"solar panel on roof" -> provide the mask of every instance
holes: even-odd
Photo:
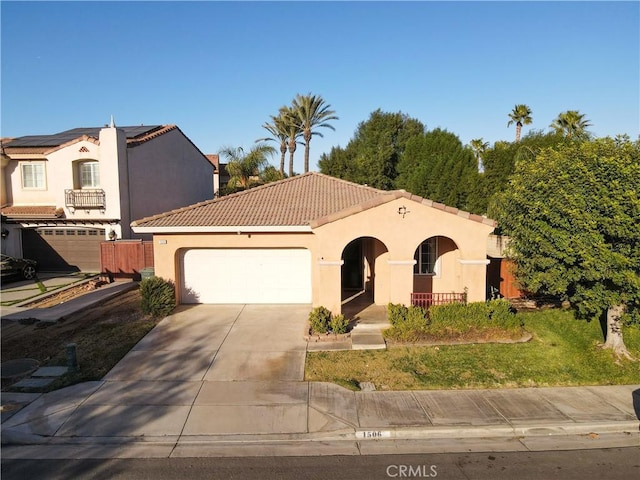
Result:
[[[76,139],[84,135],[97,138],[102,127],[80,127],[49,135],[35,135],[19,137],[8,143],[12,147],[39,147],[58,146]],[[117,127],[125,132],[126,138],[131,139],[147,134],[162,127],[162,125],[151,125],[143,126],[133,126]]]
[[[149,126],[133,126],[121,127],[125,132],[127,138],[135,138],[145,134],[147,134],[160,128],[162,128],[162,125],[151,125]]]

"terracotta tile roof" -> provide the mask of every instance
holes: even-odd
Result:
[[[135,221],[131,226],[156,228],[171,227],[293,226],[309,226],[313,228],[399,198],[405,198],[476,221],[493,225],[493,221],[488,219],[426,200],[403,191],[383,191],[314,172],[311,172],[241,192]]]
[[[132,138],[127,138],[127,144],[130,148],[141,144],[153,139],[170,131],[177,129],[177,125],[165,125],[160,128],[156,130],[140,136]]]
[[[44,154],[50,150],[51,150],[51,147],[13,147],[7,146],[2,149],[3,153],[9,155],[18,153],[21,154]]]
[[[213,165],[216,172],[219,168],[219,155],[217,154],[205,154],[205,156],[209,162]]]
[[[46,219],[59,218],[64,215],[64,211],[62,208],[58,208],[54,206],[10,206],[3,206],[0,213],[8,219],[37,219],[35,218]]]

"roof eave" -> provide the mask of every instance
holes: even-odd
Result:
[[[25,153],[19,152],[21,153],[4,153],[10,160],[46,160],[46,153]]]
[[[134,233],[169,234],[198,233],[235,233],[239,234],[248,233],[308,233],[312,232],[311,226],[307,225],[261,226],[249,226],[245,225],[237,226],[157,226],[140,226],[133,224],[131,226]]]

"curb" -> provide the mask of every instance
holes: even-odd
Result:
[[[354,435],[357,440],[397,439],[433,439],[478,438],[505,438],[536,437],[558,435],[558,436],[598,434],[621,433],[636,434],[640,435],[640,423],[636,421],[622,421],[618,422],[609,422],[582,424],[539,424],[500,426],[482,426],[436,427],[396,428],[372,430],[356,429]]]
[[[138,437],[51,437],[25,433],[16,428],[3,429],[1,445],[122,445],[144,443],[183,444],[230,444],[256,443],[267,444],[285,442],[329,442],[338,441],[371,442],[389,440],[449,440],[473,438],[494,439],[573,436],[616,434],[637,435],[637,441],[640,446],[640,423],[636,421],[623,421],[582,424],[573,424],[559,425],[545,424],[501,426],[451,427],[406,427],[375,430],[355,429],[343,429],[330,432],[316,432],[281,434],[182,435],[178,436]]]

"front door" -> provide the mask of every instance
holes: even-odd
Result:
[[[364,290],[364,272],[363,249],[362,239],[357,239],[348,244],[343,253],[342,278],[342,288],[346,290]]]

